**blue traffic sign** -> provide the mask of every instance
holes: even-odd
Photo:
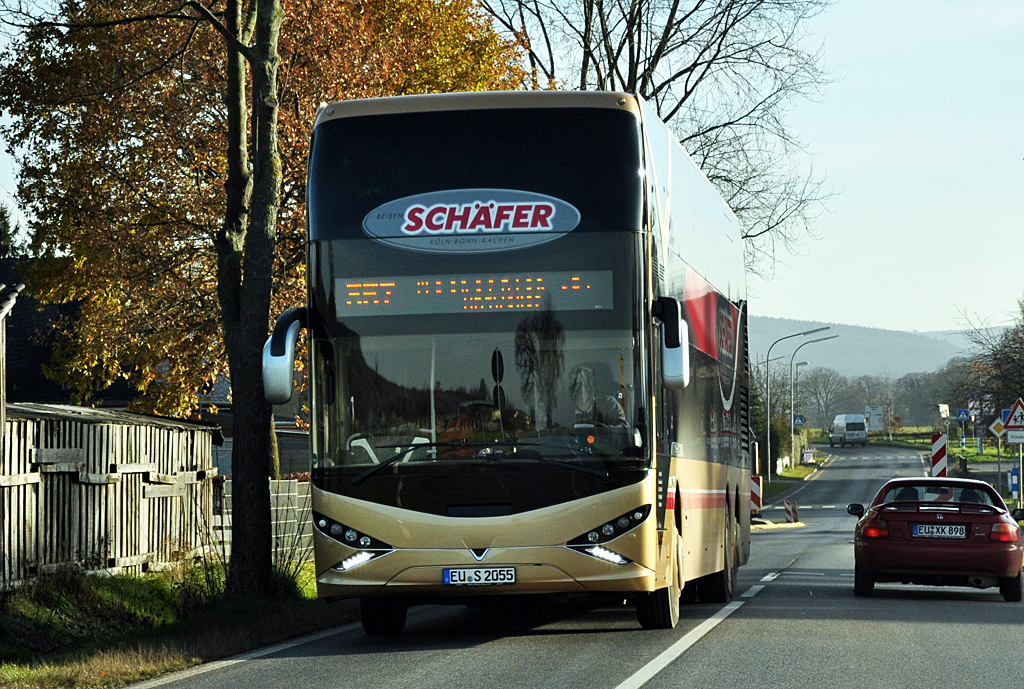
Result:
[[[793,420],[793,426],[805,426],[805,417],[802,415],[794,415]]]
[[[957,421],[969,421],[970,419],[969,410],[965,409],[957,409]]]
[[[1002,409],[1001,411],[1002,417],[1002,421],[1004,425],[1009,417],[1012,410],[1013,409]]]

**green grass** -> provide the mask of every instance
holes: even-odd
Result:
[[[134,576],[99,577],[70,568],[35,578],[17,591],[0,592],[0,686],[37,689],[44,687],[111,687],[124,685],[352,621],[359,616],[352,602],[329,605],[315,599],[315,581],[311,563],[293,569],[296,587],[282,586],[282,596],[261,600],[230,598],[223,594],[223,570],[215,566],[190,565],[171,572]]]

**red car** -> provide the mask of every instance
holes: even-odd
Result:
[[[881,488],[866,511],[862,504],[849,504],[848,512],[860,518],[855,529],[855,595],[870,596],[876,582],[945,586],[999,587],[1005,601],[1018,602],[1022,600],[1022,534],[1016,518],[1024,515],[1024,511],[1016,509],[1012,515],[998,493],[984,482],[964,478],[893,478]]]

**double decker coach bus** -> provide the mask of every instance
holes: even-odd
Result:
[[[265,390],[269,401],[282,404],[292,393],[295,344],[301,327],[308,329],[315,562],[320,597],[360,597],[364,629],[371,635],[400,633],[410,603],[471,601],[477,596],[590,593],[631,602],[644,628],[674,628],[682,601],[725,602],[733,595],[735,572],[749,555],[750,450],[747,412],[748,372],[743,251],[736,218],[646,103],[630,94],[599,92],[512,92],[413,96],[338,102],[319,109],[312,138],[308,176],[308,301],[280,316],[264,351]]]

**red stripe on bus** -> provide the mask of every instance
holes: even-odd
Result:
[[[726,496],[724,492],[687,492],[683,493],[682,500],[684,509],[702,509],[723,508],[726,504]]]

